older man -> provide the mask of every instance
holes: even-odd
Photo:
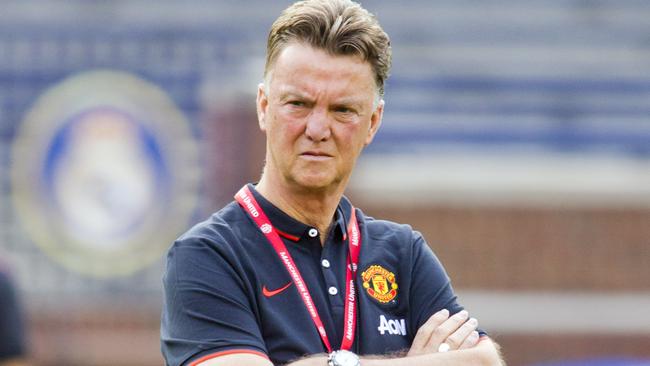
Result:
[[[305,1],[293,4],[275,21],[269,34],[264,83],[258,87],[257,110],[259,125],[267,138],[265,169],[258,184],[244,186],[236,195],[234,201],[177,240],[169,251],[161,334],[163,355],[169,365],[256,365],[288,364],[296,366],[469,365],[502,363],[495,345],[477,326],[477,322],[457,302],[446,273],[420,234],[407,226],[369,218],[342,196],[359,154],[372,141],[381,123],[384,107],[383,92],[391,61],[390,40],[373,16],[357,4],[347,0]]]

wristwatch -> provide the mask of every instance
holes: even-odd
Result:
[[[359,366],[361,365],[360,361],[359,356],[352,352],[345,350],[339,350],[333,352],[329,354],[328,361],[328,366]]]

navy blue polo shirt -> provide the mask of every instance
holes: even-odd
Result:
[[[207,220],[195,226],[177,240],[169,250],[164,278],[164,303],[161,328],[162,352],[168,365],[183,365],[224,353],[249,352],[264,354],[277,366],[307,355],[327,352],[309,314],[288,272],[271,245],[249,216],[236,202],[232,202]],[[357,275],[358,303],[357,329],[352,351],[362,355],[391,353],[408,349],[419,327],[435,312],[447,307],[452,314],[462,310],[456,299],[448,277],[440,263],[420,234],[409,226],[370,218],[357,209],[356,214],[361,232],[362,244]],[[323,247],[317,230],[290,217],[259,194],[252,185],[248,186],[280,235],[299,269],[317,308],[333,349],[339,349],[343,334],[346,263],[348,252],[347,228],[352,207],[347,198],[342,199],[336,211],[333,224]]]

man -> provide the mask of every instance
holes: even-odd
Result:
[[[0,366],[22,366],[27,365],[25,358],[24,330],[22,321],[22,317],[15,289],[8,273],[0,262]]]
[[[477,323],[457,302],[446,273],[420,234],[409,227],[367,217],[342,196],[359,154],[373,139],[381,123],[384,106],[383,87],[390,65],[390,41],[373,16],[350,0],[306,0],[288,7],[273,25],[269,35],[264,83],[258,87],[257,106],[259,125],[267,136],[266,165],[258,185],[245,185],[236,196],[236,200],[180,237],[170,249],[165,277],[165,297],[161,333],[163,354],[168,365],[197,365],[208,366],[285,364],[312,366],[452,365],[501,364],[496,346],[484,333],[477,331]]]

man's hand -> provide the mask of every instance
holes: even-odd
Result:
[[[445,343],[449,346],[447,350],[452,350],[465,349],[473,347],[478,343],[479,335],[476,330],[478,325],[477,319],[472,318],[468,320],[468,313],[464,310],[450,317],[448,309],[443,309],[430,317],[418,330],[408,353],[409,356],[438,352],[441,344]]]

